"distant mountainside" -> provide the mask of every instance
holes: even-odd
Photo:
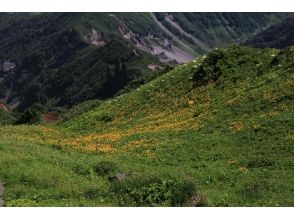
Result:
[[[71,106],[85,100],[95,98],[104,99],[112,96],[135,80],[139,82],[141,78],[148,78],[152,74],[166,65],[187,62],[215,47],[219,47],[248,38],[264,29],[285,19],[287,15],[283,13],[0,13],[0,98],[11,107],[23,110],[35,103],[50,106]]]
[[[16,107],[21,110],[25,109],[35,103],[63,106],[66,105],[72,105],[91,98],[105,98],[113,95],[134,79],[140,77],[148,72],[152,72],[150,65],[156,66],[160,63],[158,59],[136,48],[133,44],[115,36],[111,37],[111,33],[107,33],[102,37],[109,39],[104,41],[99,33],[90,26],[88,35],[84,35],[81,29],[88,26],[83,23],[84,14],[69,13],[61,14],[59,13],[37,14],[30,15],[24,14],[22,19],[17,19],[15,23],[5,22],[0,30],[0,40],[1,44],[0,55],[0,98],[9,104],[14,108]],[[103,24],[98,27],[104,28]],[[13,20],[10,15],[7,16]],[[87,21],[92,19],[86,18]]]
[[[271,27],[265,31],[251,38],[244,43],[244,45],[247,45],[262,48],[268,47],[277,48],[285,48],[289,46],[293,46],[294,44],[294,18],[289,18],[284,21],[278,24]]]
[[[158,20],[162,25],[179,38],[182,42],[190,47],[199,54],[201,54],[217,47],[222,47],[233,42],[239,42],[252,36],[257,33],[282,20],[288,14],[278,13],[155,13]]]

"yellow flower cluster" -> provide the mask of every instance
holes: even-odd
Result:
[[[202,96],[196,93],[191,93],[180,99],[172,99],[169,95],[158,93],[157,95],[168,104],[171,108],[164,112],[155,110],[151,105],[147,105],[141,110],[131,111],[127,109],[112,109],[116,116],[114,120],[104,125],[99,125],[97,131],[89,134],[81,135],[61,130],[57,127],[33,126],[19,126],[11,128],[4,127],[0,128],[0,138],[9,141],[16,141],[56,146],[66,148],[70,148],[82,151],[108,153],[138,152],[139,147],[140,155],[144,155],[148,158],[156,158],[156,154],[150,150],[150,147],[157,147],[171,140],[160,139],[160,135],[154,135],[158,138],[150,138],[150,134],[155,134],[170,131],[180,131],[186,129],[193,129],[197,130],[204,126],[204,121],[212,119],[212,114],[208,114],[205,109],[211,106],[212,103],[208,93]],[[194,107],[203,106],[205,110],[196,117],[193,117]],[[134,96],[132,103],[140,102],[139,98]],[[187,101],[189,107],[181,108],[177,108],[178,104],[187,106]]]
[[[243,129],[243,127],[244,127],[242,122],[239,122],[235,121],[235,123],[234,121],[230,127],[232,129],[239,131]]]
[[[239,167],[239,171],[244,173],[248,172],[248,168],[244,167]]]

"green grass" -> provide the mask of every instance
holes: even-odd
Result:
[[[283,50],[231,47],[215,51],[191,63],[177,66],[176,68],[129,93],[103,102],[97,107],[58,125],[44,126],[5,126],[0,128],[0,180],[6,187],[4,198],[6,206],[183,206],[189,205],[206,206],[294,206],[293,147],[293,64],[294,52],[293,47]],[[126,175],[126,179],[121,181],[113,181],[111,177],[121,172]],[[201,199],[195,202],[190,201],[196,196]]]

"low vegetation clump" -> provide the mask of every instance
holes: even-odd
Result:
[[[42,113],[45,111],[44,106],[43,106],[40,104],[33,104],[32,106],[25,110],[23,114],[21,114],[20,118],[15,122],[18,124],[28,124],[41,123],[42,121]]]
[[[96,175],[104,176],[109,175],[115,171],[116,170],[116,166],[113,162],[107,161],[102,161],[98,163],[99,164],[94,165],[94,171],[98,174]]]
[[[188,198],[192,196],[195,190],[195,185],[190,181],[180,181],[173,179],[161,179],[157,177],[134,177],[136,178],[131,178],[126,181],[118,182],[113,185],[112,190],[117,198],[119,198],[119,205],[124,206],[182,206],[186,202]]]

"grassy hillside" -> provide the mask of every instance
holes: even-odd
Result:
[[[229,48],[216,50],[188,64],[180,65],[169,72],[127,94],[103,102],[97,107],[76,117],[73,110],[73,119],[50,126],[5,126],[0,128],[0,181],[6,185],[4,200],[6,206],[293,206],[293,152],[293,89],[294,81],[293,68],[294,48],[289,48],[284,50],[266,49],[256,49],[234,46]]]

